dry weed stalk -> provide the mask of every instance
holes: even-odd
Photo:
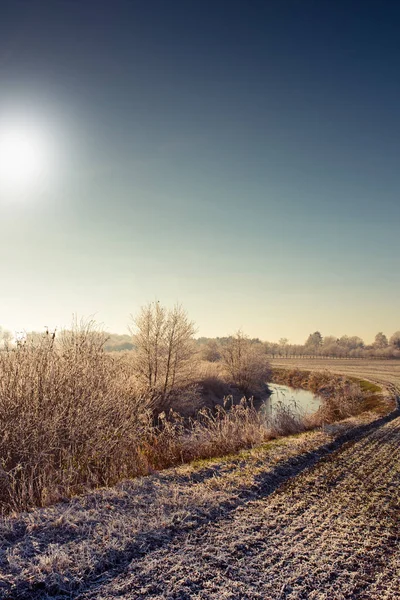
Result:
[[[140,452],[141,440],[147,435],[149,424],[149,411],[145,399],[137,395],[134,382],[124,361],[114,359],[104,352],[104,335],[94,329],[92,322],[65,332],[58,338],[48,332],[38,339],[25,340],[0,352],[0,451],[2,474],[0,482],[0,502],[3,507],[10,506],[21,509],[35,504],[42,505],[91,487],[113,484],[121,478],[143,473],[143,458]]]

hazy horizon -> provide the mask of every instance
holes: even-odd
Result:
[[[369,338],[365,338],[357,332],[353,331],[342,331],[337,334],[331,331],[322,331],[321,328],[311,328],[302,339],[296,339],[290,338],[280,335],[274,338],[266,338],[256,334],[252,335],[248,332],[239,327],[217,335],[206,335],[201,333],[197,327],[194,337],[196,339],[220,339],[234,336],[239,331],[243,332],[248,338],[259,339],[263,342],[277,343],[283,339],[290,345],[303,345],[307,340],[310,334],[317,332],[321,333],[323,338],[328,338],[333,337],[339,340],[343,336],[354,337],[359,337],[364,341],[366,345],[371,345],[374,341],[376,334],[382,331],[377,331]],[[54,331],[59,332],[65,330],[71,330],[77,320],[78,323],[86,324],[92,321],[92,326],[110,336],[125,336],[132,337],[130,329],[133,325],[133,320],[129,319],[129,323],[124,331],[113,331],[105,328],[104,323],[97,321],[94,314],[81,318],[77,315],[73,315],[69,323],[49,326],[47,324],[41,327],[35,328],[6,328],[4,324],[0,324],[0,333],[5,331],[11,333],[14,339],[22,335],[33,333],[44,333],[48,330],[50,333]],[[383,331],[388,339],[400,330],[395,330],[391,331]],[[198,326],[193,320],[195,327]]]
[[[1,299],[0,325],[13,331],[69,326],[73,312],[85,318],[91,315],[109,331],[125,334],[130,314],[155,297],[168,306],[180,301],[198,328],[198,336],[226,336],[241,327],[249,336],[273,341],[285,336],[293,343],[302,343],[313,330],[339,337],[345,333],[372,341],[378,330],[390,335],[400,328],[398,312],[400,254],[398,245],[400,120],[399,43],[400,7],[391,3],[245,2],[97,2],[95,7],[79,2],[5,0],[0,21],[0,254]],[[10,123],[27,131],[43,150],[40,181],[28,186],[29,165],[12,162],[1,142],[10,132]],[[1,184],[2,162],[14,169],[18,190]],[[20,175],[26,176],[26,186],[21,188]],[[3,180],[10,182],[8,166]]]

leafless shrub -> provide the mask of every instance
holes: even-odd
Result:
[[[309,419],[316,424],[323,423],[331,423],[355,415],[360,414],[364,409],[365,397],[358,384],[344,380],[340,382],[337,382],[333,393],[324,393],[322,404],[313,418]]]
[[[253,343],[247,336],[239,330],[235,335],[230,337],[225,344],[221,347],[222,363],[231,382],[247,394],[253,394],[260,390],[267,381],[270,373],[269,366],[262,345]]]
[[[0,353],[0,451],[2,475],[0,479],[0,505],[25,508],[34,504],[42,505],[90,487],[112,484],[122,478],[144,472],[140,448],[149,426],[149,410],[142,398],[137,395],[131,374],[122,361],[117,361],[104,352],[104,336],[95,330],[92,322],[62,333],[59,338],[47,332],[38,339],[24,341]]]
[[[221,348],[219,343],[215,340],[209,340],[201,347],[200,354],[202,360],[213,363],[218,362],[221,358]]]
[[[162,468],[197,459],[202,459],[234,453],[243,448],[249,448],[271,438],[267,430],[264,415],[253,406],[252,402],[244,398],[239,404],[233,405],[231,399],[227,397],[223,406],[217,406],[214,412],[205,408],[199,412],[195,419],[190,420],[189,425],[185,424],[183,418],[175,413],[170,414],[168,420],[163,412],[160,416],[160,423],[158,429],[154,431],[153,439],[149,445],[149,462],[157,468]]]
[[[306,428],[304,416],[295,405],[286,403],[279,401],[274,405],[272,414],[268,417],[268,430],[271,437],[277,437],[291,435],[305,431]]]
[[[176,395],[177,391],[193,383],[195,375],[195,350],[193,336],[195,332],[194,324],[189,320],[185,311],[179,304],[169,311],[158,302],[152,302],[143,307],[133,321],[132,333],[135,347],[134,370],[135,375],[145,394],[151,398],[157,413],[170,408],[172,398]]]

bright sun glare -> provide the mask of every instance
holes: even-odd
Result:
[[[29,124],[18,125],[10,123],[1,123],[0,128],[0,192],[11,194],[25,194],[36,191],[45,184],[50,170],[50,148],[45,132]]]

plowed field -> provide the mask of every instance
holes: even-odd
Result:
[[[366,413],[323,429],[276,441],[235,456],[169,470],[70,500],[55,506],[5,518],[0,523],[0,598],[27,600],[57,598],[104,599],[190,599],[270,600],[277,599],[342,600],[346,599],[393,600],[400,598],[400,413],[398,409],[384,417]],[[384,374],[375,360],[368,377],[366,364],[347,373],[377,381],[398,382],[397,375]],[[347,372],[339,366],[337,372]]]

